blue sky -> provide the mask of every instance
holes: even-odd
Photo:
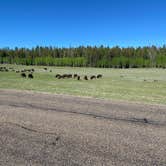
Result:
[[[0,47],[32,47],[36,45],[66,47],[84,45],[103,45],[112,47],[118,45],[122,47],[134,46],[155,45],[161,46],[166,43],[166,0],[62,0],[58,1],[54,0],[0,0]]]

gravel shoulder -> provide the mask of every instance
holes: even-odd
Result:
[[[103,100],[62,95],[58,95],[11,90],[0,90],[0,165],[73,165],[145,165],[166,165],[166,105],[152,105],[119,101]]]

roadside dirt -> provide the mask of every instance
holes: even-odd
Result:
[[[10,166],[13,165],[54,165],[61,166],[93,165],[98,166],[125,165],[150,165],[157,165],[166,166],[166,105],[153,105],[133,103],[118,101],[101,100],[97,99],[76,97],[64,95],[56,95],[30,92],[26,91],[6,90],[0,90],[0,165]]]

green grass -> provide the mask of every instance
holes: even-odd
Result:
[[[166,104],[166,69],[112,69],[90,68],[81,68],[59,67],[48,67],[49,71],[51,68],[52,72],[46,71],[43,70],[43,67],[31,66],[4,65],[3,65],[0,66],[13,67],[18,70],[18,69],[33,68],[36,70],[34,74],[34,78],[33,80],[21,78],[20,74],[13,72],[0,72],[0,89],[8,89],[31,90],[36,91],[53,93],[60,94],[69,94],[81,96],[89,96],[97,98],[114,99],[118,99],[122,100],[142,102],[147,103],[151,103]],[[82,75],[80,76],[88,75],[88,76],[92,75],[103,74],[104,77],[102,79],[92,80],[87,81],[83,80],[80,81],[72,79],[67,79],[59,80],[54,77],[58,73],[62,74],[69,73],[73,74],[76,73]],[[159,80],[155,83],[154,80]],[[146,82],[144,81],[146,78]]]

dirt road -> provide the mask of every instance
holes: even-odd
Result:
[[[0,165],[9,166],[35,165],[72,166],[87,165],[106,166],[116,165],[121,166],[133,165],[166,166],[166,106],[162,105],[153,105],[137,104],[125,102],[111,101],[60,95],[44,94],[24,91],[4,90],[0,90]]]

